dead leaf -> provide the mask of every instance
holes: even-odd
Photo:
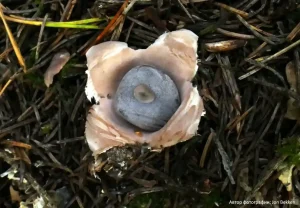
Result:
[[[287,111],[285,115],[285,118],[292,120],[298,120],[300,117],[300,107],[298,103],[295,99],[291,98],[287,101]]]
[[[14,202],[20,202],[21,200],[18,190],[17,192],[11,185],[9,189],[10,191],[11,201]]]
[[[286,66],[286,72],[287,80],[290,85],[291,88],[296,89],[297,84],[296,77],[296,69],[295,65],[291,60]]]
[[[26,149],[30,150],[31,149],[31,145],[21,142],[9,140],[5,140],[0,142],[2,144],[4,144],[8,146],[20,147]]]
[[[289,98],[287,102],[287,111],[285,117],[286,118],[292,120],[298,120],[300,117],[300,104],[293,98]],[[287,80],[290,85],[290,89],[294,91],[296,91],[297,84],[296,73],[296,69],[295,65],[291,60],[286,66],[286,74]]]
[[[157,11],[154,7],[149,7],[145,9],[146,14],[149,18],[150,19],[152,20],[156,27],[160,30],[165,31],[167,30],[166,25],[166,21],[160,19],[159,15]]]
[[[292,191],[292,174],[293,168],[296,166],[294,165],[286,165],[282,167],[281,166],[281,171],[282,171],[278,179],[280,180],[289,192]]]
[[[29,157],[24,149],[18,147],[15,147],[13,148],[14,152],[16,161],[17,160],[21,160],[25,162],[30,165],[31,163],[31,161]]]
[[[227,41],[222,41],[210,43],[205,43],[205,47],[207,51],[212,52],[221,52],[233,50],[239,48],[240,48],[246,45],[247,41],[243,40],[225,40]]]
[[[61,70],[64,66],[69,60],[70,59],[70,55],[68,51],[63,50],[55,54],[51,61],[50,65],[46,71],[44,75],[44,82],[47,87],[49,87],[53,82],[53,77],[61,71]]]
[[[247,167],[245,168],[243,168],[240,172],[238,176],[238,180],[237,180],[240,187],[242,187],[244,191],[249,192],[253,189],[249,186],[249,168]]]

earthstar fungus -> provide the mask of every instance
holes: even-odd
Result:
[[[201,116],[204,110],[202,100],[196,87],[193,87],[191,82],[197,71],[197,46],[198,36],[189,30],[182,29],[161,35],[155,42],[146,49],[133,50],[125,42],[109,41],[93,46],[86,52],[88,70],[86,72],[88,76],[86,91],[87,98],[91,101],[93,97],[97,103],[92,106],[87,117],[85,135],[89,146],[96,156],[114,147],[129,144],[146,144],[153,150],[160,150],[166,147],[188,140],[196,134]]]

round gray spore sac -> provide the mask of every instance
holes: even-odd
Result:
[[[168,121],[179,107],[181,102],[179,93],[177,87],[171,78],[161,70],[146,65],[142,65],[133,68],[125,74],[118,87],[114,100],[114,108],[116,112],[128,122],[144,130],[153,132],[162,128]]]

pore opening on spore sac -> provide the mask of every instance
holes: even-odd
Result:
[[[154,101],[155,99],[155,95],[153,91],[146,85],[145,84],[141,84],[137,86],[134,89],[134,96],[139,102],[144,103],[150,103]]]

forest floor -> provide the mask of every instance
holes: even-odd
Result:
[[[0,6],[0,179],[0,207],[102,207],[155,208],[170,207],[175,208],[201,207],[205,208],[222,207],[300,207],[300,139],[299,135],[300,102],[300,5],[298,0],[229,0],[225,1],[203,0],[98,0],[94,1],[66,0],[2,0]],[[193,82],[197,85],[203,100],[206,113],[201,119],[197,135],[188,141],[166,148],[161,152],[144,152],[125,162],[129,169],[123,170],[116,166],[107,152],[95,160],[87,144],[84,133],[86,117],[92,104],[86,99],[85,90],[87,78],[85,73],[87,69],[85,52],[91,46],[105,41],[116,40],[126,42],[131,48],[146,48],[164,32],[177,30],[183,28],[189,29],[199,36],[198,45],[198,72]],[[54,57],[62,52],[71,56],[48,88],[45,83],[44,75]]]

